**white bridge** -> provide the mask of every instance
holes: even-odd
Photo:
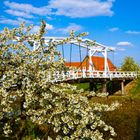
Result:
[[[54,82],[65,81],[73,80],[78,79],[84,78],[85,79],[97,78],[100,79],[107,79],[111,80],[116,79],[132,79],[137,78],[138,74],[137,72],[133,71],[134,72],[128,71],[120,71],[116,70],[112,71],[111,70],[109,67],[108,61],[108,57],[107,56],[109,51],[115,51],[115,48],[106,46],[102,44],[98,43],[88,39],[79,38],[76,40],[71,39],[69,42],[69,44],[73,44],[77,46],[85,48],[89,57],[89,64],[88,68],[83,67],[85,68],[80,67],[75,70],[75,69],[70,70],[66,71],[57,71],[53,73],[49,74],[48,79],[49,80]],[[104,68],[102,71],[98,70],[96,70],[92,61],[92,56],[96,54],[96,53],[100,53],[103,56],[104,60]],[[62,41],[67,38],[65,37],[45,37],[45,42],[48,47],[49,45],[49,43]],[[34,50],[39,46],[35,45],[34,48]],[[64,44],[62,44],[62,48]],[[80,48],[79,51],[80,53]],[[62,49],[63,51],[63,48]],[[71,52],[70,53],[71,55]],[[71,61],[71,58],[70,59]]]
[[[70,62],[68,62],[70,65],[67,65],[67,67],[71,67],[64,71],[54,71],[49,71],[49,69],[45,75],[45,79],[49,82],[57,83],[58,82],[66,82],[74,80],[75,81],[80,80],[82,81],[87,79],[90,83],[91,87],[93,87],[92,83],[93,84],[97,84],[98,80],[102,81],[103,88],[103,92],[105,92],[107,91],[107,87],[108,81],[114,82],[115,80],[120,82],[121,84],[122,94],[124,94],[124,87],[125,81],[129,80],[133,80],[133,79],[138,77],[139,76],[138,72],[134,71],[118,71],[116,67],[112,70],[110,67],[110,61],[108,61],[108,52],[113,51],[115,51],[115,48],[106,46],[104,45],[88,39],[84,39],[80,37],[75,38],[77,39],[62,37],[43,37],[46,49],[46,51],[49,47],[50,46],[55,46],[56,43],[56,47],[62,45],[62,55],[65,60],[64,55],[63,51],[64,51],[63,45],[68,44],[70,44],[70,50],[73,50],[72,49],[72,45],[78,46],[79,48],[79,54],[80,61],[77,68],[71,66],[71,56],[72,52],[70,51]],[[101,70],[95,66],[95,64],[92,57],[96,55],[96,53],[100,53],[103,57],[102,58],[102,62],[99,63],[99,65],[102,64],[102,70]],[[83,61],[81,61],[81,47],[85,49],[86,49],[87,55]],[[36,42],[34,42],[33,47],[33,51],[40,47],[40,41]],[[15,41],[20,41],[18,37],[17,38]],[[52,60],[56,61],[55,58]],[[86,61],[84,60],[88,60],[88,62]],[[65,64],[65,67],[66,65],[67,61]],[[75,63],[77,62],[73,62],[73,64]],[[16,85],[13,86],[16,87]],[[68,38],[68,42],[67,40]]]

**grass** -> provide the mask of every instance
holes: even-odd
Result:
[[[84,89],[84,91],[90,91],[90,85],[87,81],[87,83],[77,83],[73,85],[77,86],[77,89]],[[97,84],[97,89],[98,89],[102,86],[100,84]]]
[[[127,93],[125,96],[120,96],[114,95],[103,98],[95,97],[91,99],[91,102],[97,102],[105,104],[110,104],[114,102],[114,101],[118,101],[121,105],[119,108],[111,112],[107,112],[103,114],[102,118],[105,122],[113,127],[114,127],[115,130],[117,134],[117,138],[116,136],[115,140],[140,140],[140,78],[138,78],[129,85],[127,87],[126,85]],[[82,84],[78,84],[77,83],[78,89],[83,88],[84,90],[89,89],[89,85],[88,83],[84,83]]]
[[[140,97],[140,78],[138,78],[138,79],[133,82],[135,82],[135,86],[131,89],[132,96],[135,96]]]
[[[133,98],[130,96],[117,96],[113,95],[115,96],[111,96],[104,98],[95,97],[91,99],[91,102],[98,102],[104,104],[110,104],[114,102],[114,101],[118,101],[121,105],[119,108],[113,111],[103,113],[102,119],[109,125],[110,125],[113,127],[114,127],[116,134],[117,132],[117,137],[115,137],[115,140],[140,140],[140,98]]]
[[[84,89],[84,91],[89,91],[89,83],[77,83],[73,85],[77,86],[78,89]]]

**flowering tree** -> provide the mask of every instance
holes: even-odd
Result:
[[[101,140],[104,139],[103,131],[109,132],[108,139],[116,135],[113,128],[101,120],[101,111],[110,111],[116,108],[117,104],[113,104],[109,106],[95,103],[89,103],[89,99],[96,94],[93,92],[86,93],[81,90],[77,90],[76,87],[71,85],[62,83],[58,84],[53,82],[53,74],[57,71],[64,71],[64,61],[61,57],[60,53],[56,49],[57,45],[68,43],[72,39],[77,39],[85,34],[81,34],[76,37],[72,31],[70,37],[62,41],[56,42],[51,42],[46,46],[43,36],[45,33],[45,24],[42,20],[42,26],[40,27],[40,31],[36,34],[31,34],[32,26],[26,27],[22,23],[19,28],[15,28],[11,30],[7,28],[4,29],[3,33],[0,34],[0,123],[1,127],[0,133],[5,137],[12,137],[16,139],[19,139],[25,136],[25,130],[27,127],[27,121],[29,121],[35,125],[40,126],[45,124],[49,131],[47,131],[44,137],[35,134],[34,138],[39,139],[46,139],[50,138],[59,140],[63,139],[65,140],[72,139],[70,140],[83,139]],[[37,49],[33,51],[32,47],[37,43]],[[51,81],[49,76],[51,75]]]

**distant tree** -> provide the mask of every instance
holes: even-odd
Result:
[[[60,54],[56,49],[58,45],[67,43],[71,40],[76,39],[80,39],[78,38],[84,34],[77,36],[72,32],[69,38],[65,39],[62,41],[50,41],[47,47],[43,36],[45,33],[44,29],[46,24],[42,21],[42,26],[40,27],[40,31],[36,34],[31,34],[31,27],[26,27],[23,23],[19,28],[15,28],[11,30],[7,28],[4,29],[3,33],[0,33],[0,135],[3,135],[5,137],[11,137],[11,139],[23,139],[26,135],[25,139],[48,139],[48,137],[58,140],[72,140],[85,139],[102,140],[104,137],[103,132],[106,131],[110,138],[116,135],[113,128],[101,120],[101,115],[103,111],[110,111],[115,109],[118,104],[112,104],[111,106],[94,103],[90,103],[88,99],[95,95],[95,93],[85,93],[81,90],[77,90],[76,87],[68,84],[62,83],[61,84],[53,82],[55,78],[54,74],[59,71],[60,72],[64,70],[64,61]],[[46,125],[48,129],[45,131],[45,135],[41,136],[40,131],[34,134],[33,138],[27,138],[31,134],[31,130],[27,131],[29,127],[33,129],[32,124],[35,126],[39,126]],[[30,48],[35,44],[37,44],[37,47],[34,51]]]
[[[121,66],[121,70],[124,71],[139,71],[140,67],[139,66],[135,61],[133,58],[134,57],[128,57],[130,56],[126,57],[125,58],[123,61],[123,62]]]

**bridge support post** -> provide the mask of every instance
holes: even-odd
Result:
[[[90,84],[90,91],[92,91],[96,92],[97,90],[96,84],[92,79],[89,84]]]
[[[124,84],[125,80],[122,80],[121,83],[121,94],[124,95],[125,93]]]
[[[103,93],[106,93],[107,91],[107,80],[105,79],[103,83],[102,90]]]

